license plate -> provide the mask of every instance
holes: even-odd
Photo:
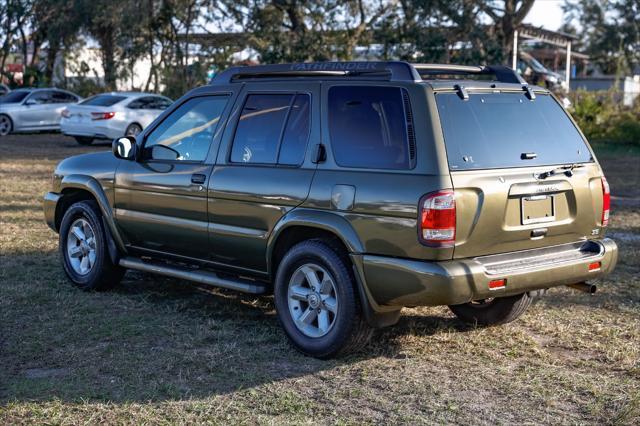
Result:
[[[555,212],[554,197],[551,195],[536,195],[534,196],[521,197],[521,202],[522,224],[524,225],[529,224],[551,222],[555,220]]]

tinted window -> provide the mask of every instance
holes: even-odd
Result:
[[[69,93],[57,91],[53,91],[51,96],[54,103],[73,103],[77,102],[77,98]]]
[[[97,106],[111,106],[127,98],[126,96],[114,95],[102,94],[104,95],[98,95],[91,97],[84,101],[80,103],[80,105]]]
[[[278,163],[288,165],[298,165],[303,162],[310,129],[310,97],[307,95],[297,95],[290,110],[279,152]]]
[[[158,110],[163,110],[169,107],[173,102],[170,100],[165,98],[157,97],[152,97],[149,104],[146,108]]]
[[[348,167],[392,169],[407,169],[411,167],[411,159],[407,128],[407,119],[404,109],[404,101],[402,89],[390,87],[336,86],[329,89],[329,125],[332,148],[337,165]]]
[[[443,130],[449,164],[452,170],[511,167],[560,164],[592,161],[590,153],[578,131],[558,103],[550,95],[539,95],[532,102],[521,93],[483,94],[471,94],[466,102],[454,94],[436,94],[437,103]],[[522,153],[534,153],[538,156],[532,160],[521,160]]]
[[[287,94],[257,94],[248,96],[246,100],[237,126],[231,154],[231,161],[241,163],[262,163],[273,164],[277,163],[278,149],[283,129],[293,95]]]
[[[50,91],[38,91],[34,93],[28,98],[28,102],[32,102],[36,104],[46,104],[53,103],[52,97]]]
[[[228,99],[228,96],[210,96],[190,99],[170,114],[147,138],[145,149],[148,156],[154,159],[192,161],[203,161],[206,156],[216,128]],[[152,148],[156,145],[161,147]]]
[[[17,103],[21,102],[28,96],[30,92],[21,90],[17,90],[7,94],[1,98],[0,99],[0,103]]]

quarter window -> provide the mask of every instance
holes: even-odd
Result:
[[[228,100],[228,96],[208,96],[190,99],[170,114],[148,137],[145,144],[146,157],[159,160],[197,161],[204,161],[214,134]]]
[[[329,126],[332,148],[336,163],[344,167],[391,169],[408,169],[412,167],[415,154],[413,135],[413,125],[410,120],[411,116],[408,98],[403,89],[390,87],[352,86],[336,86],[329,89]]]
[[[248,96],[243,108],[234,138],[231,155],[231,161],[237,163],[299,165],[303,161],[309,132],[310,120],[309,95],[275,94],[255,94]]]

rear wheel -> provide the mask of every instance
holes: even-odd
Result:
[[[0,114],[0,136],[4,136],[10,134],[13,129],[13,125],[12,121],[10,117],[4,114]]]
[[[304,354],[320,358],[329,358],[349,351],[364,345],[371,335],[372,330],[363,319],[353,277],[347,257],[339,253],[321,240],[309,240],[297,244],[286,253],[279,266],[276,278],[274,293],[277,312],[281,324],[292,344]]]
[[[74,137],[77,143],[81,145],[91,145],[93,141],[93,138],[89,137],[76,136]]]
[[[59,248],[65,273],[74,284],[85,290],[103,290],[114,286],[119,283],[125,273],[125,269],[112,263],[108,251],[105,231],[100,211],[96,202],[92,200],[85,200],[71,205],[64,214],[59,231]]]
[[[142,128],[139,124],[133,123],[128,126],[125,132],[125,136],[131,136],[135,137],[136,136],[142,132]]]
[[[468,324],[488,326],[507,323],[515,320],[521,316],[531,304],[532,299],[527,292],[519,295],[497,298],[491,298],[458,305],[448,306],[451,310],[459,319]]]

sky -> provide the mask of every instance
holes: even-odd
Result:
[[[558,30],[562,24],[563,14],[561,7],[565,0],[537,0],[529,13],[523,22],[537,26],[541,26],[549,30]]]

